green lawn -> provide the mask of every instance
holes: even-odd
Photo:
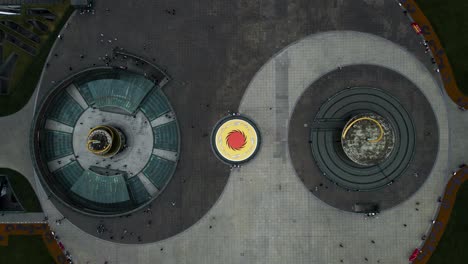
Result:
[[[468,263],[468,212],[467,208],[468,202],[468,182],[465,182],[461,187],[457,194],[457,198],[453,209],[452,214],[446,229],[433,255],[432,255],[428,264],[443,264],[447,263],[454,264],[463,264]]]
[[[430,21],[442,43],[454,71],[455,76],[460,89],[464,94],[468,95],[468,19],[466,18],[468,15],[468,0],[416,0],[423,12]]]
[[[4,168],[0,168],[0,175],[7,175],[10,183],[15,193],[17,198],[27,212],[42,212],[42,209],[40,205],[39,201],[32,187],[28,181],[23,175],[16,171],[9,169]]]
[[[9,237],[9,242],[8,246],[0,246],[0,263],[11,264],[50,264],[55,263],[51,255],[50,255],[41,235],[25,236],[17,236],[13,235]]]
[[[19,57],[15,66],[9,85],[9,95],[0,96],[0,116],[9,115],[18,111],[26,104],[34,91],[39,80],[44,65],[50,50],[60,30],[66,22],[74,9],[70,5],[68,0],[52,6],[44,6],[57,16],[55,23],[53,23],[44,19],[40,19],[43,23],[48,25],[50,30],[46,33],[39,32],[26,22],[31,17],[24,14],[17,17],[10,17],[0,16],[0,20],[9,20],[14,21],[25,28],[38,34],[41,40],[41,44],[35,44],[22,37],[17,37],[37,48],[37,53],[34,57],[9,42],[4,41],[3,59],[5,60],[11,52],[17,53]],[[41,5],[24,5],[23,10],[27,7],[37,7]],[[9,32],[5,27],[1,27],[1,29]]]

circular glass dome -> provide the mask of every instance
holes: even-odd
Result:
[[[177,166],[180,142],[179,127],[173,110],[168,100],[156,82],[136,73],[106,68],[107,69],[93,69],[82,72],[62,82],[46,97],[35,117],[32,132],[32,155],[38,175],[44,185],[64,204],[82,213],[103,216],[113,216],[127,213],[138,209],[156,198],[164,189],[170,180]]]

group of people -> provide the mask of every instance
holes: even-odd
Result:
[[[63,245],[59,240],[59,236],[54,232],[56,231],[51,230],[50,232],[52,236],[55,240],[59,246],[59,248],[63,251],[66,258],[66,263],[71,264],[73,264],[72,256],[68,250],[65,250],[65,249]]]
[[[86,6],[82,7],[80,10],[80,15],[82,15],[86,13],[89,13],[94,14],[95,12],[95,10],[93,8],[93,0],[89,0],[86,2],[88,2]]]

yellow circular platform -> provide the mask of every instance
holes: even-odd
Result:
[[[236,163],[248,160],[255,154],[259,144],[259,136],[254,126],[245,120],[234,118],[222,123],[215,132],[214,143],[214,148],[219,156],[226,161]]]

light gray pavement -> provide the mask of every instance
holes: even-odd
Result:
[[[12,115],[0,117],[0,168],[10,168],[15,170],[26,176],[33,187],[35,183],[33,175],[33,170],[31,160],[29,153],[29,136],[31,124],[33,119],[35,104],[35,100],[37,96],[37,88],[24,108]]]
[[[454,172],[459,165],[464,163],[468,163],[468,141],[467,137],[468,127],[468,111],[460,111],[455,103],[447,96],[445,96],[444,99],[446,101],[448,113],[449,131],[450,152],[449,153],[449,168],[453,168]]]
[[[44,223],[44,214],[42,213],[15,213],[11,212],[13,213],[5,213],[4,215],[0,216],[0,223]]]

